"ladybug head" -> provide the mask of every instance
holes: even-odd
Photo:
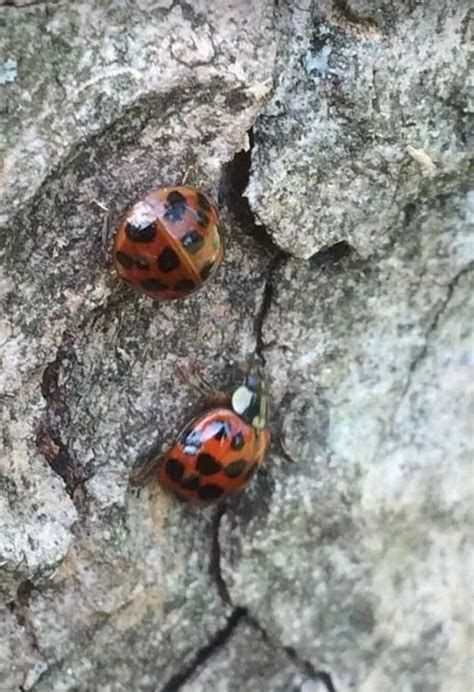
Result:
[[[252,357],[246,370],[243,382],[234,392],[232,396],[232,408],[244,421],[259,431],[266,427],[268,422],[268,411],[267,388],[264,372],[264,366],[263,357],[256,353]]]

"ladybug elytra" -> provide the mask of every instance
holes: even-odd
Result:
[[[262,365],[256,356],[254,361],[246,373],[242,383],[231,396],[215,391],[195,373],[196,382],[190,382],[218,406],[209,409],[188,423],[181,432],[172,446],[165,454],[142,465],[131,477],[131,483],[142,484],[154,476],[162,486],[184,500],[196,504],[207,504],[224,498],[243,489],[263,461],[270,438],[268,423],[268,407],[267,390]]]
[[[119,228],[114,242],[113,261],[119,276],[128,282],[137,290],[156,300],[166,300],[184,297],[196,291],[215,274],[223,258],[223,248],[218,229],[219,218],[215,203],[207,193],[192,187],[182,186],[160,188],[149,193],[129,210]]]

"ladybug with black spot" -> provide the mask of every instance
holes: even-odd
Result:
[[[182,298],[196,291],[215,274],[223,258],[224,251],[218,228],[219,218],[216,204],[208,194],[194,187],[182,185],[160,188],[149,193],[126,213],[116,235],[113,248],[113,261],[118,275],[140,292],[158,301]]]
[[[196,372],[187,377],[189,383],[203,393],[214,406],[195,418],[185,426],[170,449],[163,455],[143,464],[129,479],[134,484],[143,484],[154,478],[165,488],[184,500],[194,504],[206,504],[221,500],[243,489],[263,461],[270,439],[268,423],[268,405],[267,386],[260,357],[256,355],[245,374],[242,384],[230,395],[216,391]]]

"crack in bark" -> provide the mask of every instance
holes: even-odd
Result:
[[[245,617],[248,624],[254,629],[259,632],[264,642],[273,650],[281,650],[301,672],[313,680],[322,682],[326,687],[328,692],[337,692],[332,680],[330,674],[324,671],[318,669],[309,661],[301,657],[294,648],[285,646],[279,642],[275,641],[257,619],[252,615],[246,612]]]
[[[221,599],[225,604],[232,605],[230,595],[224,578],[221,571],[221,552],[219,538],[219,531],[222,518],[225,512],[225,506],[218,507],[214,516],[212,530],[212,540],[210,566],[210,575],[216,585],[218,593]]]
[[[437,310],[436,309],[424,335],[424,341],[422,346],[408,367],[408,372],[405,384],[401,393],[390,420],[389,432],[392,436],[396,417],[401,405],[405,398],[412,384],[414,376],[418,368],[427,355],[432,335],[437,331],[441,319],[447,309],[457,287],[462,277],[474,270],[474,262],[470,262],[459,271],[451,280],[448,284],[445,296]]]
[[[474,269],[474,262],[471,262],[459,271],[448,284],[446,294],[439,308],[436,310],[425,334],[424,343],[420,351],[409,366],[409,373],[413,374],[421,362],[426,356],[429,344],[430,338],[437,329],[441,318],[446,311],[456,289],[462,277]]]
[[[228,619],[226,625],[214,635],[213,639],[197,651],[190,663],[177,673],[170,678],[161,688],[160,692],[177,692],[187,681],[191,679],[204,664],[220,649],[228,642],[239,623],[245,615],[245,611],[240,608],[236,608]]]
[[[242,229],[249,233],[258,243],[268,249],[270,254],[270,259],[265,272],[265,280],[262,300],[255,317],[254,326],[254,335],[257,353],[261,355],[265,347],[262,336],[264,323],[270,308],[273,297],[274,279],[275,274],[290,255],[279,248],[275,245],[266,226],[258,222],[256,217],[245,194],[250,178],[252,155],[254,144],[253,128],[247,131],[249,146],[247,151],[239,151],[224,169],[222,180],[219,191],[219,200],[224,202],[235,217]]]
[[[324,684],[328,692],[337,692],[330,674],[326,671],[318,669],[308,660],[301,657],[293,647],[287,647],[271,638],[255,616],[250,614],[247,609],[236,604],[233,615],[239,613],[238,619],[222,639],[222,631],[214,638],[212,647],[206,646],[197,653],[193,660],[193,664],[189,666],[182,672],[173,677],[173,681],[179,680],[178,686],[172,687],[164,687],[162,692],[173,692],[196,673],[198,668],[202,667],[210,657],[229,641],[237,624],[243,620],[261,635],[264,642],[275,652],[281,651],[298,668],[308,677]],[[218,509],[214,518],[211,563],[211,575],[216,583],[219,595],[225,604],[233,605],[227,584],[221,570],[221,552],[219,540],[219,531],[221,520],[225,513],[225,506]]]
[[[236,153],[234,157],[224,168],[219,189],[218,200],[225,203],[238,221],[242,229],[273,253],[279,253],[284,256],[288,255],[275,245],[267,228],[264,224],[259,223],[255,214],[251,207],[248,198],[244,195],[250,179],[251,165],[251,159],[254,142],[253,127],[247,131],[249,146],[247,151],[242,150]]]
[[[39,645],[38,639],[35,628],[29,613],[29,607],[30,597],[33,591],[37,588],[33,582],[27,579],[21,582],[18,587],[15,597],[7,606],[15,617],[19,626],[23,629],[32,652],[39,662],[45,663],[45,657]],[[19,686],[20,692],[24,692],[28,672],[26,671],[23,679],[25,683]]]
[[[83,510],[86,500],[84,484],[89,479],[89,475],[74,457],[64,439],[63,429],[69,425],[70,414],[64,393],[64,389],[60,382],[61,375],[68,360],[73,360],[73,337],[71,333],[66,333],[54,359],[44,370],[41,386],[42,395],[46,403],[46,409],[37,431],[36,445],[55,474],[61,477],[65,484],[66,491],[73,501],[78,510]]]
[[[269,313],[274,296],[274,282],[275,276],[287,259],[284,253],[278,253],[273,257],[268,265],[261,303],[258,311],[255,317],[254,325],[255,345],[256,343],[255,351],[262,357],[266,346],[263,339],[263,331],[266,319]]]
[[[208,661],[230,642],[239,624],[244,622],[262,637],[263,642],[274,652],[282,652],[286,658],[307,677],[324,684],[328,692],[336,692],[331,676],[328,672],[316,669],[311,662],[300,657],[294,648],[284,646],[272,639],[255,617],[250,615],[246,609],[241,607],[236,607],[228,619],[224,627],[218,631],[210,641],[196,652],[190,663],[171,677],[160,690],[160,692],[178,692],[184,684],[191,680],[199,671],[203,669]]]

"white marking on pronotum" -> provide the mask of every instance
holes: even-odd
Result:
[[[235,412],[240,415],[246,411],[250,405],[255,394],[245,386],[243,385],[236,389],[232,396],[232,407]]]

